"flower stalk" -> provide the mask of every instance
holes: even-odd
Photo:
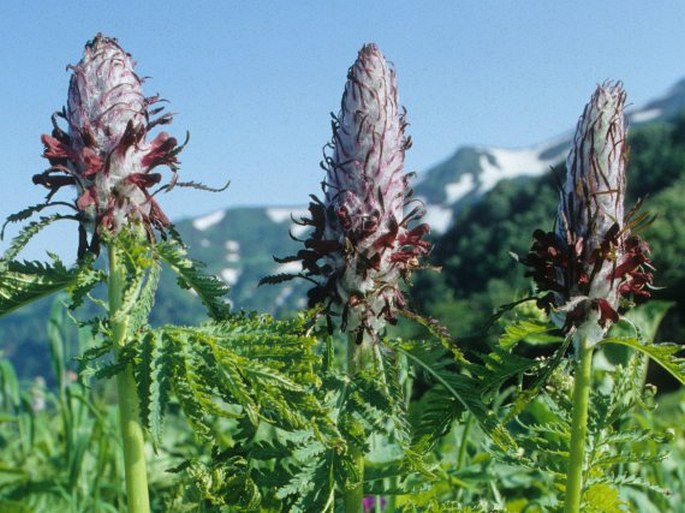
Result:
[[[122,232],[145,233],[150,241],[154,240],[155,230],[163,232],[170,223],[149,190],[161,182],[161,174],[155,171],[158,166],[167,166],[172,172],[171,182],[160,189],[170,189],[176,183],[177,157],[182,148],[165,131],[148,140],[151,128],[171,123],[172,115],[164,114],[154,118],[163,109],[151,107],[160,100],[157,96],[145,97],[142,91],[142,81],[135,72],[135,65],[130,55],[123,50],[115,39],[99,34],[85,46],[84,56],[79,63],[68,68],[72,71],[66,108],[53,116],[53,130],[51,135],[43,135],[44,155],[51,166],[32,180],[48,189],[47,202],[64,186],[75,187],[76,195],[73,208],[79,221],[79,258],[88,252],[98,254],[102,240],[107,242],[109,262],[108,296],[111,345],[119,362],[128,343],[129,312],[124,311],[123,302],[129,271],[121,260],[116,240]],[[130,513],[149,513],[150,509],[144,448],[144,431],[141,421],[137,388],[131,365],[127,364],[116,376],[128,506]],[[61,117],[67,129],[60,128],[58,121]]]
[[[125,477],[128,506],[131,513],[150,513],[145,453],[144,452],[144,434],[141,422],[138,395],[131,365],[127,365],[124,370],[117,374],[117,391],[124,458]],[[108,294],[110,327],[112,335],[112,342],[118,358],[128,342],[126,336],[130,316],[121,311],[126,272],[118,257],[116,248],[111,244],[108,248],[109,266]]]
[[[364,453],[362,449],[354,445],[350,444],[349,448],[350,456],[354,468],[357,475],[355,482],[349,483],[343,494],[344,509],[345,513],[363,513],[364,509],[363,503],[364,499],[363,480],[364,482]],[[354,336],[350,335],[348,339],[347,350],[347,366],[348,376],[352,379],[363,369],[366,346],[358,343]]]
[[[577,347],[578,352],[574,380],[572,421],[569,462],[566,483],[566,496],[564,508],[564,513],[580,513],[583,485],[583,469],[586,446],[588,413],[591,382],[592,361],[593,347],[585,340],[581,340]]]

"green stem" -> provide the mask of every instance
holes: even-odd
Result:
[[[362,449],[350,444],[350,454],[359,478],[357,482],[353,483],[344,490],[343,499],[345,513],[363,513],[363,497],[364,455]],[[363,344],[357,344],[354,336],[350,335],[348,340],[347,365],[348,374],[352,380],[356,374],[360,372],[363,367]]]
[[[587,340],[583,339],[578,345],[577,366],[574,380],[573,403],[572,424],[569,465],[567,475],[564,513],[580,513],[583,483],[583,477],[582,472],[585,452],[587,428],[589,397],[591,382],[592,356],[593,348],[588,346]]]
[[[136,386],[131,366],[127,365],[125,369],[117,374],[117,386],[120,422],[124,454],[125,478],[129,513],[150,513],[143,431],[140,420],[139,405]],[[108,288],[110,324],[113,346],[119,355],[127,343],[128,315],[119,314],[122,305],[124,288],[125,272],[112,245],[109,245],[108,250],[110,270]]]
[[[473,415],[469,412],[466,418],[464,425],[459,448],[457,466],[456,471],[461,470],[465,462],[466,454],[467,450],[468,438],[473,419]]]

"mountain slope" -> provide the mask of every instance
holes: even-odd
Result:
[[[500,180],[514,178],[539,176],[549,171],[551,167],[563,161],[570,147],[573,132],[570,130],[560,136],[525,148],[512,149],[497,147],[466,146],[460,148],[449,158],[427,171],[415,188],[417,196],[423,199],[427,206],[429,221],[434,220],[434,230],[441,234],[447,231],[455,215],[462,208],[476,201],[493,188]],[[670,88],[666,94],[627,114],[630,127],[672,119],[685,107],[685,78]]]

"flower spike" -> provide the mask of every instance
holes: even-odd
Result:
[[[314,228],[295,259],[302,260],[303,272],[300,276],[314,282],[315,286],[309,292],[310,307],[322,302],[331,314],[339,314],[341,330],[354,334],[359,343],[366,336],[374,340],[387,322],[395,323],[398,313],[406,308],[399,280],[408,280],[412,272],[420,266],[420,258],[428,254],[432,245],[423,238],[429,231],[428,224],[416,224],[423,214],[423,208],[415,208],[407,215],[404,210],[410,202],[409,174],[404,172],[404,155],[411,143],[405,132],[406,123],[404,110],[399,106],[395,72],[374,43],[360,49],[356,63],[349,69],[339,115],[332,120],[333,138],[325,148],[324,168],[326,177],[322,185],[324,195],[323,202],[314,196],[309,208],[310,217],[301,219],[301,223]]]
[[[63,185],[75,185],[77,192],[76,206],[80,213],[82,236],[80,254],[89,249],[96,251],[98,238],[103,230],[113,235],[130,223],[142,223],[149,237],[153,238],[154,229],[163,230],[170,222],[148,190],[161,181],[161,175],[152,170],[161,165],[171,169],[174,183],[178,164],[177,156],[181,149],[176,139],[161,131],[152,141],[146,140],[151,127],[172,122],[172,114],[164,114],[151,121],[151,116],[161,112],[161,108],[149,109],[160,99],[156,96],[144,97],[142,90],[143,80],[137,76],[131,56],[120,47],[116,39],[99,34],[86,45],[83,57],[77,65],[67,67],[72,71],[66,108],[53,117],[53,134],[41,136],[45,149],[43,155],[49,162],[51,167],[41,174],[34,176],[34,182],[49,188],[48,201]],[[87,226],[95,231],[90,248],[84,248],[84,233]],[[59,127],[56,117],[66,120],[66,131]]]
[[[531,268],[528,274],[534,278],[539,290],[550,292],[540,300],[540,305],[554,312],[553,319],[568,332],[577,331],[592,343],[598,343],[611,323],[618,320],[619,299],[630,295],[648,296],[647,286],[652,283],[651,263],[648,257],[649,249],[646,243],[630,232],[630,222],[624,218],[624,201],[626,186],[626,125],[624,111],[626,95],[620,83],[608,82],[597,87],[578,123],[572,147],[566,161],[566,178],[561,191],[555,231],[548,233],[539,230],[534,233],[531,251],[522,262]]]

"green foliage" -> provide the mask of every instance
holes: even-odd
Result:
[[[229,308],[224,299],[228,291],[226,285],[215,277],[203,272],[203,264],[188,257],[186,249],[177,237],[154,245],[155,254],[171,268],[178,276],[178,284],[183,288],[195,291],[213,318],[218,320],[225,319],[229,314]]]
[[[68,270],[56,256],[51,264],[36,262],[0,262],[0,316],[5,315],[43,297],[63,289],[75,282],[78,274],[78,270]]]
[[[613,329],[611,335],[602,341],[602,345],[612,344],[627,347],[642,353],[659,365],[673,376],[680,384],[685,384],[685,359],[677,355],[683,351],[683,345],[663,342],[654,344],[654,339],[657,333],[658,327],[673,304],[661,301],[652,301],[644,306],[631,310],[624,319],[623,323],[626,327],[619,325]]]
[[[675,356],[683,350],[682,345],[670,343],[648,344],[642,342],[639,338],[633,337],[622,337],[620,338],[608,338],[603,341],[603,344],[614,344],[623,345],[632,348],[641,352],[648,356],[666,370],[681,383],[685,385],[685,359]]]
[[[43,382],[36,380],[27,390],[12,380],[11,366],[4,359],[1,366],[4,382],[13,381],[11,392],[6,385],[0,396],[7,422],[0,425],[0,449],[3,455],[3,466],[0,470],[0,500],[13,505],[20,511],[118,511],[122,501],[121,491],[108,485],[118,478],[119,464],[116,458],[117,448],[112,441],[116,439],[118,432],[114,416],[106,412],[98,394],[85,388],[73,380],[74,373],[69,369],[69,340],[74,331],[62,316],[62,309],[55,307],[50,318],[50,345],[53,368],[57,374],[58,389],[54,392],[46,389]]]
[[[480,373],[477,377],[455,372],[454,357],[449,358],[447,351],[442,345],[432,345],[425,342],[399,341],[394,348],[425,373],[428,379],[440,387],[437,392],[432,392],[436,400],[427,405],[427,410],[419,429],[419,433],[430,438],[444,433],[446,427],[465,410],[469,411],[478,421],[481,426],[497,445],[505,449],[513,447],[513,441],[507,432],[502,429],[494,412],[487,407],[483,399],[484,393],[498,388],[501,383],[510,377],[515,367],[522,371],[531,367],[532,361],[516,360],[513,367],[508,367],[507,360],[488,354],[488,362],[481,366],[473,364],[468,367],[470,371]],[[454,408],[456,402],[460,407]],[[448,401],[443,401],[447,395]]]

